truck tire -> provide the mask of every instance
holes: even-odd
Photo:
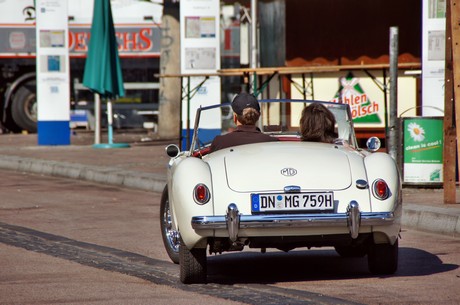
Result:
[[[37,132],[37,106],[36,93],[28,86],[21,86],[15,93],[12,101],[11,110],[11,114],[15,124],[21,129],[33,133]]]

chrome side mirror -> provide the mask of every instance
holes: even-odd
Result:
[[[368,151],[373,152],[374,152],[380,149],[381,145],[381,142],[379,138],[374,136],[372,137],[371,137],[367,140],[366,144]]]
[[[174,144],[169,144],[165,149],[166,152],[169,157],[173,158],[179,155],[180,151],[180,150],[178,146]]]

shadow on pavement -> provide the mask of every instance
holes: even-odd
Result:
[[[341,258],[333,248],[329,250],[298,250],[287,253],[281,252],[268,252],[264,254],[257,252],[234,253],[208,257],[208,281],[221,284],[265,283],[266,284],[280,282],[313,281],[383,277],[372,275],[368,270],[367,256],[360,258]],[[416,248],[399,247],[399,263],[398,270],[394,275],[382,276],[386,277],[398,277],[421,276],[445,272],[457,269],[459,265],[449,264],[444,264],[437,255]]]

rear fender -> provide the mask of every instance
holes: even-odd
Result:
[[[178,222],[175,225],[180,232],[182,239],[189,250],[204,238],[195,233],[191,225],[192,216],[213,215],[213,194],[211,176],[209,166],[199,158],[189,157],[177,164],[174,170],[171,181],[172,202],[173,208],[172,207],[173,219]],[[201,205],[196,203],[193,196],[194,189],[197,184],[205,184],[209,189],[211,196],[210,200],[206,203]]]
[[[391,156],[385,153],[373,153],[364,158],[364,163],[365,162],[369,186],[371,189],[371,197],[372,211],[375,212],[395,211],[400,207],[402,199],[401,192],[401,184],[400,175],[395,162]],[[383,179],[387,184],[390,190],[390,196],[385,200],[378,200],[372,193],[373,183],[378,179]]]

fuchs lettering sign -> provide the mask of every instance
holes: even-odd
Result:
[[[125,55],[132,55],[136,54],[149,55],[160,55],[160,32],[158,28],[154,27],[128,28],[120,27],[116,29],[116,35],[118,43],[118,49],[120,56]],[[72,55],[82,55],[87,53],[90,36],[90,28],[70,28],[69,39],[69,47]]]
[[[148,56],[159,57],[160,53],[160,29],[155,26],[142,25],[144,26],[116,27],[116,33],[120,56]],[[10,55],[28,57],[35,55],[36,45],[35,26],[17,27],[0,26],[0,57]],[[90,27],[70,27],[69,32],[69,48],[70,56],[85,56],[87,51],[90,37]]]

